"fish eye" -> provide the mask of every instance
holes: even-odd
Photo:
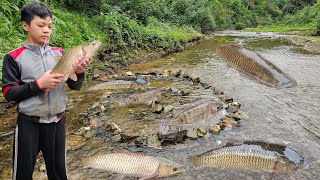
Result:
[[[178,169],[179,168],[175,167],[174,166],[173,171],[177,171]]]

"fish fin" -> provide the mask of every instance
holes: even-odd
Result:
[[[53,58],[55,62],[59,62],[59,60],[63,57],[61,56],[54,56]]]
[[[131,152],[129,150],[125,149],[118,149],[114,151],[116,152],[114,153],[126,153]]]
[[[70,73],[69,78],[73,80],[73,81],[77,81],[77,76],[75,72],[71,72],[73,73]],[[65,79],[67,77],[68,79],[68,76],[65,76]]]
[[[126,176],[121,174],[119,175],[118,175],[113,179],[118,180],[123,180],[125,177]]]
[[[145,180],[155,178],[156,178],[160,175],[157,173],[155,174],[154,174],[146,176],[139,178],[139,180]]]

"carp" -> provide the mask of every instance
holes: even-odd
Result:
[[[263,171],[280,172],[282,173],[297,169],[301,165],[303,165],[304,160],[298,153],[291,149],[287,147],[280,145],[273,144],[269,145],[265,143],[244,142],[242,143],[236,143],[228,144],[220,148],[214,149],[199,155],[192,156],[191,159],[194,165],[198,167],[204,167],[227,168],[234,168],[251,170],[256,171]],[[286,154],[294,155],[294,158],[290,157],[286,157]]]
[[[232,44],[217,46],[215,50],[218,55],[230,65],[235,68],[252,76],[263,82],[272,86],[276,86],[291,87],[297,83],[293,80],[285,74],[278,68],[270,62],[261,57],[262,56],[258,54],[240,47],[239,45]]]
[[[152,178],[173,176],[182,172],[182,166],[179,164],[164,158],[159,158],[140,153],[128,152],[122,152],[120,153],[98,154],[83,159],[82,163],[83,162],[86,168],[87,167],[114,172],[119,174],[123,176],[127,176],[140,177],[140,179],[148,179]]]
[[[153,90],[142,93],[139,93],[130,95],[129,97],[124,100],[122,100],[120,104],[122,105],[135,104],[145,104],[152,107],[155,107],[155,102],[160,101],[161,97],[161,93],[162,94],[160,90]]]
[[[65,81],[69,78],[75,81],[77,81],[77,77],[75,73],[74,72],[73,65],[76,61],[77,60],[85,55],[90,58],[90,57],[94,56],[95,52],[98,50],[102,43],[98,40],[97,40],[81,45],[77,46],[73,48],[67,53],[60,57],[57,57],[56,60],[58,61],[57,63],[50,73],[53,74],[64,74],[64,79]]]

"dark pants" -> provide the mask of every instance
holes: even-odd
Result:
[[[67,180],[66,169],[66,163],[65,165],[66,158],[65,141],[66,137],[65,128],[65,116],[57,122],[47,124],[43,123],[39,123],[35,121],[31,118],[27,116],[19,114],[17,122],[17,126],[15,130],[14,142],[13,155],[13,180],[32,180],[32,176],[37,156],[41,149],[44,158],[47,172],[48,180]]]

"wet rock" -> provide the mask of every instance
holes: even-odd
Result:
[[[203,128],[198,128],[197,131],[197,136],[200,137],[204,137],[207,133],[207,131]]]
[[[89,139],[95,137],[96,136],[96,132],[94,131],[87,131],[84,135],[84,137]]]
[[[208,89],[212,86],[207,83],[201,82],[203,83],[200,83],[204,89]]]
[[[152,147],[158,149],[162,149],[161,144],[157,135],[151,135],[153,136],[149,136],[147,139],[147,145],[148,147]]]
[[[233,98],[229,96],[225,96],[224,100],[225,100],[226,103],[232,103],[233,102]]]
[[[119,134],[117,134],[111,138],[112,142],[117,142],[115,143],[120,142],[122,141],[122,136]]]
[[[74,134],[80,136],[84,135],[84,134],[92,128],[89,127],[82,127],[78,129]]]
[[[125,142],[129,142],[133,141],[141,135],[137,132],[125,132],[121,134],[122,140]]]
[[[96,127],[99,127],[103,125],[102,121],[98,118],[94,117],[96,118],[91,119],[89,123],[90,123],[90,127],[94,127],[92,128]]]
[[[122,133],[122,131],[117,124],[113,123],[109,123],[111,124],[106,124],[105,126],[105,130],[108,132],[110,132],[115,135],[118,134]]]
[[[232,113],[234,113],[238,111],[241,105],[240,103],[236,102],[231,102],[233,103],[229,103],[227,108],[227,112]]]
[[[155,112],[157,113],[161,113],[163,109],[162,105],[158,104],[157,104],[155,108]]]
[[[129,76],[134,76],[134,74],[130,71],[128,71],[124,73],[126,74],[124,75]]]
[[[214,94],[217,95],[222,95],[225,93],[223,91],[218,89],[214,87],[212,88],[211,88]]]
[[[192,82],[196,83],[200,83],[200,78],[195,76],[192,76],[191,78]]]
[[[181,70],[172,70],[169,74],[171,75],[169,76],[178,77],[181,75]]]
[[[170,70],[164,70],[163,73],[164,78],[165,77],[169,77],[170,75]]]
[[[239,122],[235,120],[232,118],[224,117],[226,118],[224,118],[221,120],[222,124],[226,127],[232,128],[236,126],[238,126]]]
[[[193,129],[194,130],[188,130],[186,136],[191,139],[196,139],[198,136],[197,131]]]
[[[66,147],[67,151],[70,150],[75,150],[83,146],[84,144],[85,146],[85,142],[86,140],[83,136],[73,135],[69,135],[68,137],[67,135],[66,142]]]
[[[241,120],[241,116],[239,112],[234,112],[236,113],[231,113],[227,114],[227,117],[232,118],[238,121]]]
[[[103,112],[106,108],[105,107],[100,105],[100,104],[97,103],[93,105],[89,108],[90,114],[94,115],[98,115]]]
[[[209,128],[209,132],[215,134],[219,133],[221,129],[219,125],[213,125]]]
[[[181,130],[183,131],[179,131],[174,133],[166,134],[162,134],[158,133],[158,137],[161,142],[166,143],[172,143],[170,144],[180,143],[184,141],[187,137],[187,132],[189,131],[185,130]]]
[[[164,107],[164,113],[167,113],[173,110],[174,108],[174,106],[170,105],[168,105]]]

